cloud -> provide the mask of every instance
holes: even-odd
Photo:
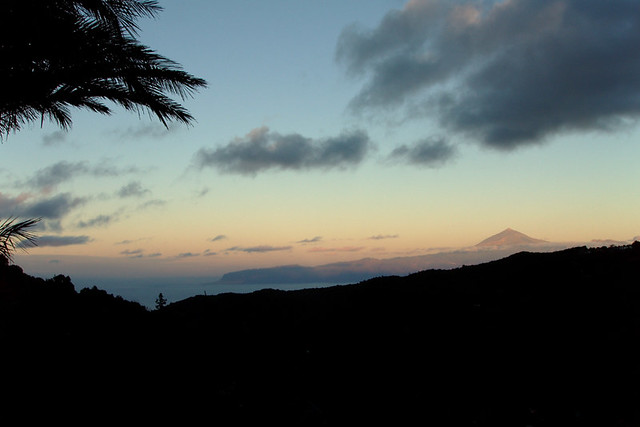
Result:
[[[120,254],[132,259],[147,258],[156,258],[162,256],[162,254],[160,253],[154,253],[147,255],[144,254],[144,249],[135,249],[131,250],[124,250],[120,252]]]
[[[51,133],[47,134],[42,137],[42,141],[44,146],[52,146],[61,144],[65,142],[69,133],[59,130]]]
[[[99,227],[106,226],[113,222],[117,217],[113,215],[99,215],[93,218],[86,221],[82,221],[78,222],[77,227],[82,228]]]
[[[63,182],[69,181],[78,176],[86,175],[98,177],[111,176],[117,176],[123,174],[137,172],[137,167],[131,167],[121,168],[110,165],[108,160],[104,160],[99,166],[91,166],[84,162],[74,162],[60,161],[47,167],[40,169],[30,178],[21,184],[45,192],[50,192]]]
[[[194,197],[200,198],[204,197],[206,195],[210,192],[210,189],[208,187],[204,187],[194,195],[196,196]]]
[[[281,135],[275,132],[271,132],[267,127],[261,127],[251,131],[243,138],[237,138],[225,146],[214,149],[201,148],[195,155],[194,162],[198,168],[213,167],[224,173],[251,175],[271,169],[290,170],[343,168],[357,165],[363,160],[370,148],[371,144],[366,133],[362,131],[346,132],[336,137],[319,140],[304,137],[298,134]]]
[[[292,246],[281,246],[259,245],[261,246],[245,247],[239,247],[237,246],[226,249],[226,251],[231,252],[260,253],[263,253],[277,251],[283,251],[292,249]]]
[[[390,239],[398,238],[400,236],[397,234],[393,234],[395,235],[377,235],[371,236],[367,239],[373,240],[377,240]]]
[[[295,243],[303,244],[320,242],[322,239],[322,237],[320,236],[316,236],[310,239],[306,239],[298,241]]]
[[[61,161],[45,168],[38,170],[32,178],[27,181],[27,185],[33,188],[44,190],[51,190],[56,187],[61,183],[69,180],[76,175],[80,173],[86,173],[88,169],[84,162],[80,162],[72,163],[64,161]]]
[[[36,237],[36,242],[38,247],[55,247],[86,244],[93,240],[88,236],[83,235],[79,236],[66,236],[46,235]],[[22,247],[22,243],[18,246]]]
[[[209,240],[209,241],[214,242],[222,240],[227,239],[227,236],[225,235],[218,235],[210,239]]]
[[[139,210],[147,210],[145,209],[160,207],[166,205],[167,202],[163,200],[159,199],[153,199],[140,204],[138,207]]]
[[[200,256],[200,254],[199,253],[185,252],[186,253],[181,253],[177,255],[177,258],[184,259],[184,258],[188,258]]]
[[[70,193],[63,193],[52,197],[44,199],[28,205],[24,207],[22,214],[29,217],[40,217],[51,220],[59,219],[65,216],[73,209],[85,203],[87,199],[78,197],[72,197]]]
[[[7,196],[0,192],[0,216],[5,217],[10,217],[14,216],[17,212],[21,210],[23,205],[33,196],[26,193],[21,194],[16,197]]]
[[[360,247],[346,246],[347,247],[331,248],[319,247],[311,248],[308,252],[316,253],[331,252],[355,252],[360,251],[364,249],[364,247]]]
[[[433,119],[447,131],[468,136],[486,146],[506,150],[540,142],[560,133],[592,130],[613,131],[640,118],[640,24],[636,2],[624,0],[567,0],[561,1],[515,0],[497,2],[434,0],[410,0],[402,10],[391,10],[374,29],[366,29],[353,25],[344,29],[337,44],[336,58],[351,76],[365,79],[362,88],[349,105],[355,112],[403,111],[404,115],[425,120]]]
[[[455,147],[451,146],[442,138],[427,138],[418,142],[411,146],[402,145],[394,149],[389,156],[389,160],[400,161],[416,165],[430,167],[436,167],[441,166],[453,158],[456,152]]]
[[[126,198],[131,197],[139,198],[144,196],[150,193],[151,191],[142,187],[141,183],[137,181],[133,181],[128,184],[122,187],[118,190],[117,195],[122,198]]]
[[[134,258],[138,257],[142,257],[143,255],[144,250],[142,249],[135,249],[133,250],[124,250],[119,253],[122,255],[124,255],[130,257],[134,257]]]
[[[61,220],[66,216],[74,209],[86,203],[88,198],[74,197],[69,193],[64,193],[49,197],[42,197],[34,198],[33,194],[23,193],[16,197],[8,196],[0,193],[0,217],[19,217],[42,218],[42,221],[37,224],[36,229],[40,232],[46,231],[60,233],[62,230]]]
[[[139,238],[132,240],[126,239],[128,240],[124,240],[114,243],[116,245],[123,245],[130,244],[136,242],[149,240],[152,238],[146,237],[141,237],[143,238]]]
[[[136,126],[131,126],[125,129],[118,129],[108,133],[115,136],[120,139],[130,139],[151,138],[155,140],[168,136],[176,130],[175,126],[167,128],[164,126],[153,123],[153,124],[140,125]]]

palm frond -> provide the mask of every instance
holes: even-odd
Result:
[[[3,221],[0,225],[0,255],[11,261],[13,260],[13,255],[18,247],[26,251],[27,246],[37,246],[36,235],[29,230],[37,224],[42,218],[33,218],[18,222],[16,222],[17,218],[10,218]]]
[[[146,110],[155,115],[166,127],[171,120],[190,124],[195,118],[182,106],[167,95],[175,95],[184,100],[192,96],[199,89],[207,86],[206,81],[187,73],[175,62],[142,45],[135,39],[136,21],[142,17],[153,17],[161,9],[155,0],[8,0],[9,6],[4,20],[8,25],[0,26],[0,139],[29,122],[47,119],[67,130],[72,124],[70,108],[84,108],[104,114],[110,114],[112,110],[100,101],[107,100],[128,110]]]

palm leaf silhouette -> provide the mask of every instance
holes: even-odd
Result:
[[[19,248],[26,250],[26,247],[31,246],[36,246],[37,244],[35,235],[28,230],[36,225],[42,218],[37,218],[16,222],[16,218],[10,218],[3,221],[0,225],[0,255],[10,261],[13,261],[13,255],[16,249]]]
[[[207,85],[206,81],[186,72],[175,62],[158,54],[135,39],[138,28],[136,22],[139,17],[154,17],[160,8],[155,1],[124,0],[8,0],[0,29],[0,136],[19,129],[28,122],[49,119],[65,130],[72,126],[71,108],[82,108],[108,115],[112,111],[105,101],[136,111],[145,110],[154,115],[167,127],[170,120],[190,124],[195,118],[180,104],[168,96],[176,95],[183,100],[193,95],[196,90]]]

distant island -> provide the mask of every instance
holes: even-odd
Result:
[[[568,243],[554,243],[530,237],[508,227],[503,231],[484,240],[472,247],[464,248],[431,254],[383,259],[367,258],[353,261],[334,263],[317,266],[285,265],[268,268],[249,269],[226,273],[215,283],[224,284],[239,284],[344,283],[355,282],[378,276],[393,275],[404,275],[423,270],[437,268],[451,268],[495,260],[523,250],[549,251],[562,249],[572,246]]]

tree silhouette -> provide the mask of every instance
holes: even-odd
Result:
[[[156,311],[157,310],[161,309],[166,306],[167,301],[164,297],[162,293],[159,293],[158,297],[155,302]]]
[[[130,0],[4,0],[2,7],[3,24],[0,28],[0,138],[32,121],[48,119],[55,122],[65,130],[72,125],[70,107],[86,108],[97,113],[110,114],[112,109],[103,102],[107,100],[128,110],[145,110],[156,116],[166,127],[173,120],[187,124],[193,121],[192,115],[180,104],[166,95],[173,94],[185,99],[190,96],[199,88],[206,87],[206,82],[182,70],[179,64],[158,54],[137,41],[137,20],[142,17],[155,17],[161,8],[156,1]]]

